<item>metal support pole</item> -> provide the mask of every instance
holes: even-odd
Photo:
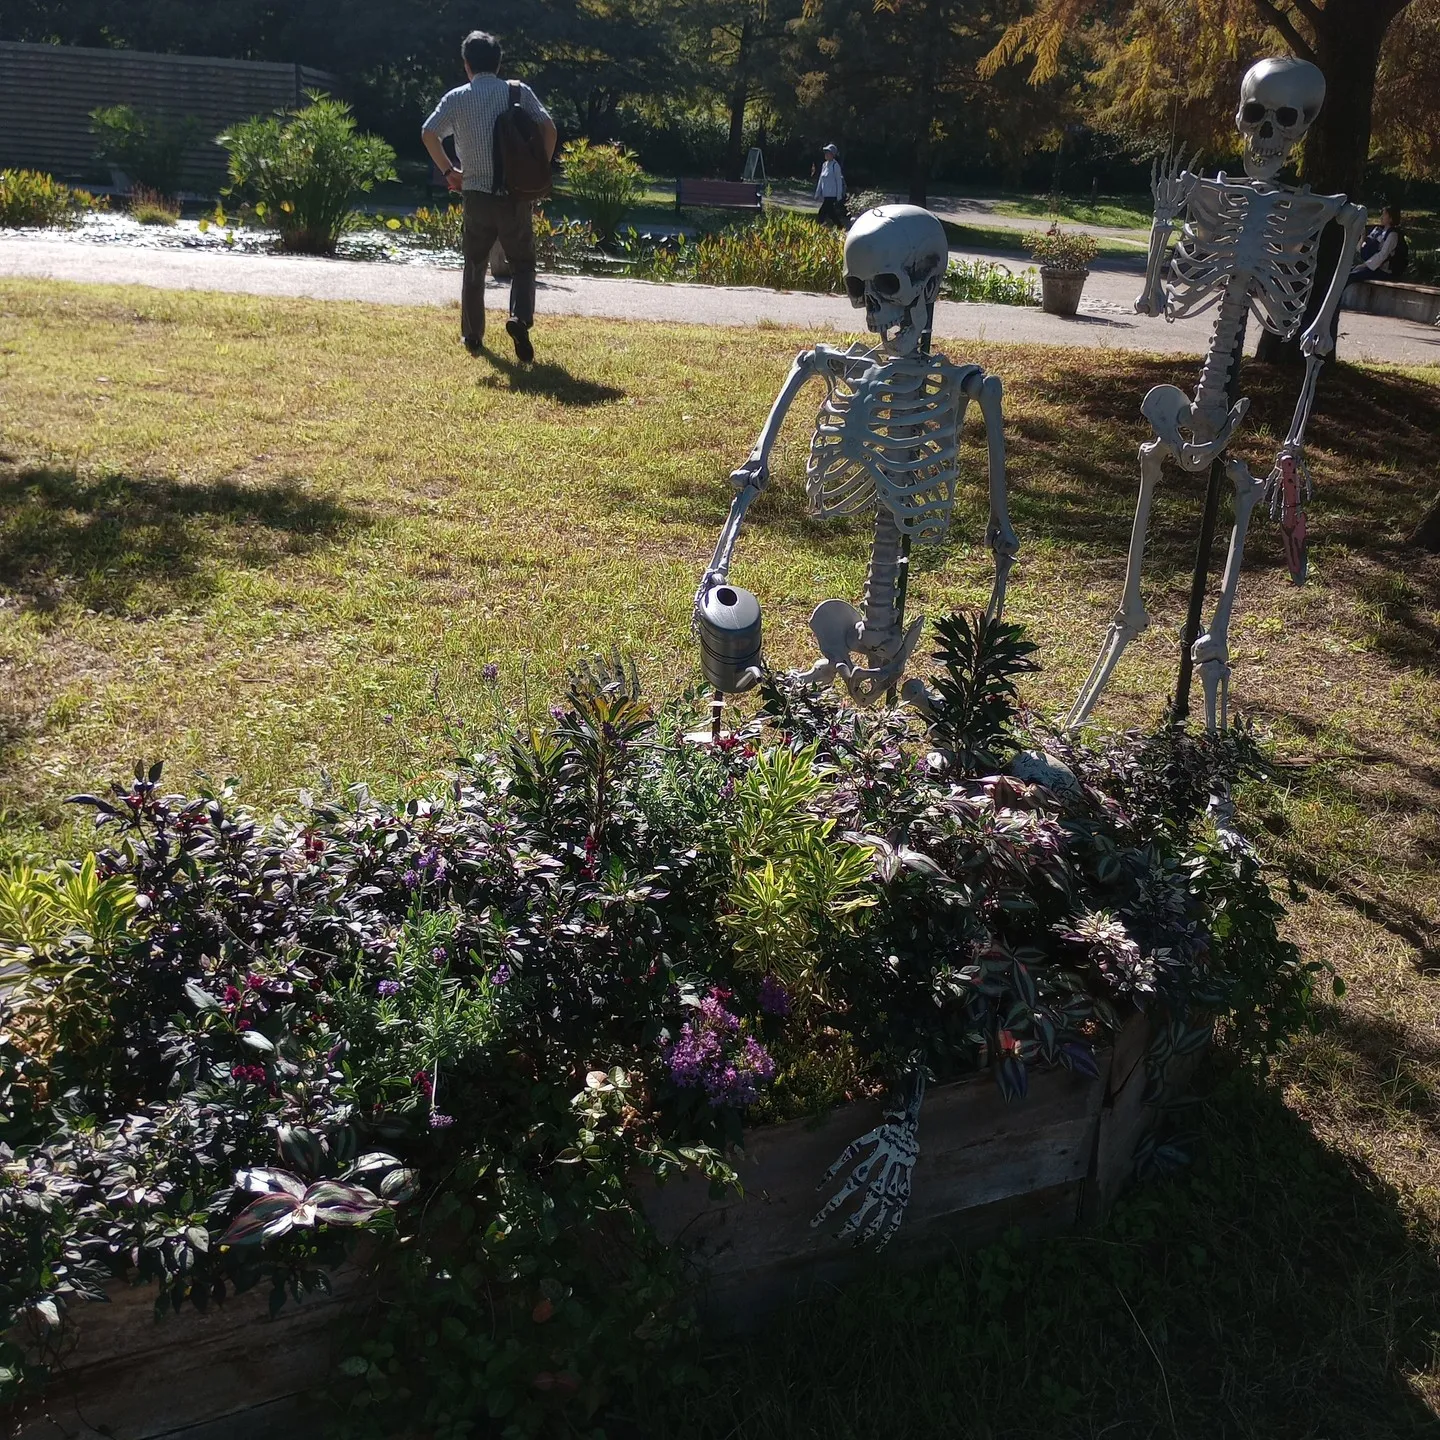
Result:
[[[1202,617],[1209,577],[1210,559],[1218,521],[1219,502],[1226,476],[1223,454],[1213,461],[1210,469],[1187,613],[1181,637],[1181,651],[1175,693],[1170,710],[1171,724],[1183,724],[1189,717],[1193,669],[1193,647],[1201,632]],[[1246,326],[1242,324],[1232,352],[1227,385],[1227,405],[1233,408],[1238,396],[1241,366],[1243,362]]]
[[[896,615],[895,620],[897,633],[903,633],[908,585],[912,537],[907,532],[902,539],[898,570],[896,598]],[[897,697],[897,685],[892,683],[887,691],[886,704],[891,707],[895,705]]]

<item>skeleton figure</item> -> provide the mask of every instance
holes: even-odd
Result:
[[[807,461],[806,486],[810,514],[821,517],[873,512],[874,532],[862,611],[837,598],[820,603],[809,622],[822,657],[798,678],[816,686],[840,680],[858,703],[872,704],[897,683],[919,638],[923,618],[904,623],[902,574],[911,541],[938,542],[948,533],[957,490],[960,433],[968,401],[977,399],[985,418],[988,446],[990,518],[986,539],[995,556],[995,579],[987,613],[998,616],[1018,544],[1007,515],[1001,381],[975,365],[956,365],[927,349],[934,303],[949,260],[946,236],[937,217],[915,206],[895,205],[873,208],[851,228],[845,244],[845,283],[853,305],[865,308],[867,328],[881,338],[878,346],[854,345],[846,350],[820,345],[798,356],[749,457],[730,477],[738,494],[694,602],[705,676],[721,694],[745,690],[759,678],[760,612],[754,597],[726,582],[744,513],[769,483],[769,456],[788,411],[805,382],[817,374],[826,384]]]
[[[1156,206],[1144,292],[1136,301],[1136,311],[1178,320],[1218,306],[1214,334],[1193,398],[1166,384],[1151,389],[1140,407],[1155,435],[1139,449],[1141,480],[1121,604],[1092,670],[1065,722],[1076,729],[1089,717],[1126,646],[1150,624],[1139,589],[1152,497],[1166,457],[1196,473],[1220,457],[1235,493],[1234,522],[1217,608],[1191,652],[1203,684],[1207,726],[1213,732],[1228,723],[1229,632],[1246,536],[1254,507],[1264,497],[1280,521],[1292,578],[1302,584],[1305,573],[1303,501],[1312,491],[1302,449],[1322,360],[1333,349],[1332,332],[1348,269],[1339,264],[1318,313],[1301,338],[1307,367],[1292,423],[1270,475],[1258,480],[1242,460],[1224,454],[1249,405],[1248,398],[1229,404],[1232,367],[1239,365],[1248,315],[1287,340],[1300,328],[1315,280],[1315,251],[1324,226],[1337,218],[1345,229],[1347,255],[1353,252],[1364,226],[1365,211],[1340,195],[1326,196],[1272,183],[1322,107],[1326,83],[1317,67],[1294,58],[1258,61],[1244,77],[1236,123],[1243,138],[1247,180],[1204,179],[1175,158],[1156,165],[1151,184]],[[1183,214],[1183,225],[1166,280],[1161,277],[1171,228]]]

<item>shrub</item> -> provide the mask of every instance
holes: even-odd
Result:
[[[427,249],[440,250],[461,250],[463,242],[463,204],[450,203],[434,208],[422,207],[400,220],[400,229],[411,240]]]
[[[268,1276],[278,1302],[316,1284],[362,1230],[375,1234],[388,1300],[349,1341],[334,1398],[348,1436],[505,1425],[507,1434],[592,1433],[598,1411],[663,1373],[668,1342],[688,1323],[686,1278],[648,1230],[628,1177],[690,1168],[723,1183],[744,1121],[818,1111],[851,1091],[893,1084],[919,1063],[937,1080],[986,1072],[1009,1098],[1023,1097],[1035,1065],[1095,1074],[1094,1052],[1135,1007],[1151,1014],[1159,1037],[1151,1065],[1204,1043],[1217,1017],[1241,1047],[1260,1056],[1303,1019],[1315,972],[1277,932],[1282,913],[1249,849],[1219,845],[1204,817],[1211,786],[1247,761],[1248,740],[1166,732],[1089,747],[1050,735],[1055,790],[1009,776],[1016,752],[1048,741],[1019,721],[1014,682],[1034,662],[1018,627],[960,616],[943,623],[927,722],[906,711],[862,711],[770,676],[756,722],[712,747],[686,740],[709,698],[703,691],[653,710],[624,664],[589,667],[543,720],[520,719],[496,751],[471,757],[448,787],[391,807],[358,788],[262,826],[225,790],[189,798],[163,793],[159,765],[80,803],[94,811],[106,845],[80,866],[15,876],[0,893],[0,933],[26,972],[0,1000],[0,1141],[14,1156],[0,1171],[0,1335],[22,1315],[48,1326],[112,1272],[153,1282],[162,1306],[201,1305]],[[15,1346],[0,1355],[0,1394],[43,1377]]]
[[[194,117],[171,118],[160,114],[140,111],[128,104],[95,109],[90,115],[91,129],[97,140],[96,159],[122,171],[133,183],[165,196],[173,196],[180,190],[183,179],[186,152],[200,140],[202,123]]]
[[[612,239],[627,210],[637,201],[644,189],[643,171],[637,159],[620,145],[597,145],[580,138],[566,145],[563,154],[565,182],[569,193],[587,208],[596,233],[603,242]]]
[[[639,259],[635,273],[662,280],[685,280],[708,284],[753,286],[827,293],[843,292],[844,233],[834,227],[821,225],[808,215],[786,210],[770,210],[755,222],[728,227],[693,244],[682,243],[672,249],[658,247]]]
[[[1060,229],[1058,223],[1026,240],[1026,247],[1042,269],[1069,271],[1086,270],[1098,253],[1098,242],[1086,232]]]
[[[1020,305],[1033,305],[1038,303],[1035,275],[1033,268],[1017,275],[998,263],[977,258],[972,260],[951,261],[941,288],[941,297],[952,301]]]
[[[130,214],[142,225],[174,225],[180,217],[180,205],[178,201],[162,193],[137,185],[130,195]]]
[[[70,188],[56,181],[49,174],[28,170],[0,170],[0,228],[45,227],[66,227],[75,224],[83,213],[101,208],[101,203],[87,192]]]
[[[597,259],[597,237],[590,221],[571,218],[552,220],[543,208],[537,208],[533,217],[538,268],[553,271],[578,271]]]
[[[358,133],[348,105],[312,92],[309,105],[285,116],[255,117],[231,128],[217,139],[228,151],[231,186],[227,194],[245,194],[253,201],[256,215],[279,231],[281,249],[300,253],[333,254],[339,237],[350,221],[356,196],[371,191],[376,184],[396,178],[394,149],[379,137]]]

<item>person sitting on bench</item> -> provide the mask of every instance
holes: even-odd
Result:
[[[1399,210],[1388,205],[1381,211],[1380,224],[1370,229],[1360,246],[1358,261],[1351,270],[1349,277],[1350,282],[1374,280],[1398,279],[1405,267],[1405,246]]]

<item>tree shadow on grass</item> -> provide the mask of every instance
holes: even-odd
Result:
[[[646,1414],[641,1433],[770,1440],[802,1434],[824,1440],[858,1440],[875,1435],[964,1437],[968,1440],[1147,1440],[1158,1435],[1183,1440],[1300,1440],[1363,1435],[1369,1440],[1415,1440],[1440,1433],[1440,1422],[1407,1379],[1434,1370],[1440,1309],[1435,1239],[1375,1174],[1332,1151],[1279,1098],[1278,1089],[1220,1059],[1208,1069],[1193,1168],[1130,1192],[1098,1234],[1019,1239],[903,1274],[877,1262],[868,1280],[791,1308],[753,1340],[731,1342],[706,1355],[709,1384],[688,1389],[663,1415]],[[1387,1070],[1362,1059],[1343,1070],[1352,1091],[1387,1085]],[[1345,1050],[1366,1038],[1341,1025],[1326,1042]]]
[[[138,619],[201,603],[216,591],[224,568],[258,569],[335,542],[347,532],[367,523],[361,513],[333,500],[308,494],[300,482],[291,480],[259,484],[223,480],[195,483],[115,474],[90,478],[65,468],[39,467],[0,472],[0,590],[15,595],[25,607],[44,612],[68,606]]]
[[[575,375],[558,362],[540,361],[526,365],[494,351],[487,351],[486,355],[497,374],[481,375],[476,384],[482,388],[542,396],[566,405],[582,408],[612,403],[626,398],[624,389]]]
[[[1075,362],[1036,366],[1007,378],[1015,401],[1011,420],[1012,509],[1017,528],[1117,554],[1127,545],[1140,477],[1135,450],[1150,434],[1139,407],[1150,386],[1173,383],[1189,394],[1197,381],[1199,362],[1193,358],[1091,355]],[[1401,374],[1340,364],[1325,367],[1307,440],[1318,494],[1310,507],[1312,538],[1323,545],[1363,550],[1396,564],[1412,553],[1403,541],[1433,494],[1433,436],[1440,428],[1440,387]],[[1241,388],[1253,404],[1237,435],[1234,452],[1246,457],[1258,474],[1267,472],[1290,422],[1302,377],[1299,371],[1246,361]],[[1191,566],[1206,475],[1188,476],[1169,464],[1156,497],[1146,569],[1152,580],[1185,573]],[[1217,563],[1229,538],[1228,492],[1215,545]],[[1026,483],[1030,476],[1044,473],[1042,483]]]

